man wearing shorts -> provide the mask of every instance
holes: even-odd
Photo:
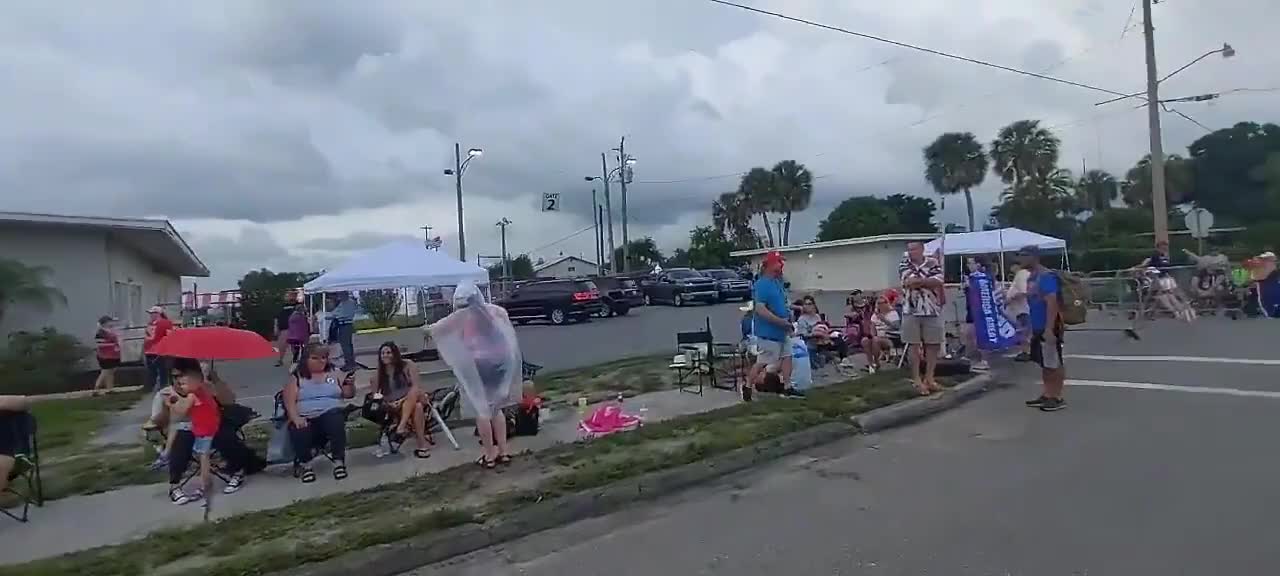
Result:
[[[935,379],[935,372],[939,353],[944,337],[944,328],[941,303],[941,293],[943,289],[943,271],[938,259],[924,256],[924,243],[912,242],[907,245],[907,253],[899,265],[899,272],[904,292],[901,331],[902,340],[908,347],[912,382],[918,393],[926,396],[943,390]],[[922,377],[920,367],[922,350],[926,369]]]
[[[1030,356],[1032,360],[1042,367],[1042,394],[1035,399],[1026,402],[1027,406],[1050,412],[1060,410],[1065,407],[1063,392],[1065,384],[1065,371],[1062,359],[1062,347],[1063,325],[1060,315],[1060,300],[1061,296],[1058,275],[1041,264],[1038,247],[1028,246],[1019,251],[1019,259],[1024,268],[1032,272],[1028,282],[1027,292],[1032,332]]]
[[[791,312],[782,279],[784,260],[780,252],[772,251],[764,256],[760,275],[753,285],[754,319],[753,335],[757,349],[756,363],[751,368],[747,383],[742,386],[743,401],[751,401],[754,387],[762,381],[769,367],[775,367],[782,384],[788,391],[792,369],[792,357],[789,339],[794,327],[790,321]]]

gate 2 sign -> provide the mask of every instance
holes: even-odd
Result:
[[[561,211],[560,200],[560,193],[543,193],[542,200],[542,211]]]

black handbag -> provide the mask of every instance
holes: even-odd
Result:
[[[239,430],[253,420],[257,418],[259,414],[251,408],[238,404],[232,404],[227,406],[222,406],[221,422],[222,426],[232,430]]]

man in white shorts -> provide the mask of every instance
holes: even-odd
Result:
[[[756,362],[751,368],[747,384],[742,387],[743,401],[751,401],[754,387],[762,381],[768,367],[776,367],[779,378],[784,388],[784,394],[796,394],[789,386],[792,369],[792,359],[790,337],[794,329],[790,319],[790,309],[782,279],[784,260],[781,254],[775,251],[767,253],[763,260],[760,277],[755,281],[753,288],[754,316],[753,337],[757,352]]]

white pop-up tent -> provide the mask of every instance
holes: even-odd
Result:
[[[389,289],[408,287],[428,287],[455,286],[466,279],[480,285],[488,284],[488,272],[477,265],[457,260],[443,252],[426,249],[421,242],[406,241],[389,244],[363,252],[304,285],[304,291],[310,293]]]
[[[934,239],[926,245],[926,253],[934,253],[941,247],[946,255],[997,254],[1016,251],[1026,246],[1034,245],[1043,250],[1065,250],[1067,244],[1064,240],[1016,228],[1005,228],[994,230],[945,234],[945,238]]]

